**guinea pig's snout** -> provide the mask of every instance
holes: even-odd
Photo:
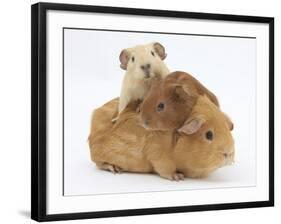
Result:
[[[142,119],[142,126],[146,129],[150,128],[149,127],[149,120],[148,119],[144,119],[143,121]]]
[[[229,151],[231,152],[224,152],[223,155],[225,163],[225,165],[232,165],[234,162],[234,151]]]
[[[142,65],[139,67],[142,69],[146,76],[147,79],[148,77],[149,79],[150,75],[151,64],[147,63],[148,64]]]
[[[145,120],[144,123],[143,123],[146,128],[147,128],[149,124],[148,120]]]

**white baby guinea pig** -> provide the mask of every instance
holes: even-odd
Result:
[[[119,57],[120,63],[120,67],[126,71],[123,81],[121,90],[120,99],[118,107],[118,115],[125,109],[129,102],[137,100],[142,100],[145,94],[149,88],[151,79],[156,76],[161,78],[169,74],[169,70],[163,60],[165,59],[167,55],[164,48],[161,44],[157,42],[153,42],[145,45],[139,45],[129,48],[122,50]],[[118,119],[118,116],[112,120],[115,121]]]

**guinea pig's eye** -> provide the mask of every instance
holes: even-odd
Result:
[[[161,102],[161,103],[158,104],[156,109],[157,109],[158,112],[160,112],[164,110],[165,106],[165,104]]]
[[[136,61],[135,60],[134,55],[132,58],[132,62]]]
[[[210,131],[207,131],[205,135],[207,137],[205,138],[211,141],[213,140],[213,132],[209,130]]]
[[[152,50],[151,53],[154,57],[155,55],[155,54]]]

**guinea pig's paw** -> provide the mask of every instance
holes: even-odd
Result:
[[[107,164],[107,169],[111,172],[115,174],[120,173],[122,173],[122,169],[119,167],[115,165],[109,164]]]
[[[176,172],[172,174],[172,180],[178,181],[182,180],[186,179],[185,178],[184,174],[180,173],[181,172]]]
[[[140,113],[140,104],[136,109],[136,113]]]
[[[113,123],[115,123],[118,119],[119,117],[118,116],[114,118],[110,121]]]
[[[112,166],[112,167],[110,171],[115,174],[118,173],[118,174],[122,173],[122,169],[120,167],[113,165]]]

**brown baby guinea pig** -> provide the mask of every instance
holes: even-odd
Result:
[[[163,79],[158,78],[154,78],[150,89],[147,93],[140,107],[140,116],[142,125],[147,129],[156,130],[171,130],[178,129],[184,122],[187,119],[192,108],[195,104],[199,95],[206,95],[213,103],[219,107],[219,103],[217,97],[197,80],[194,77],[187,73],[179,71],[171,73]]]

